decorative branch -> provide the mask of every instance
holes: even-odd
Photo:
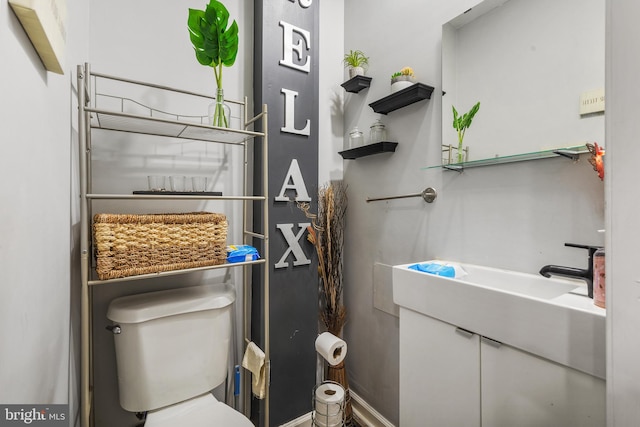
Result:
[[[320,188],[318,192],[318,214],[311,213],[309,203],[297,203],[299,207],[311,221],[312,225],[307,228],[308,233],[307,240],[314,245],[318,258],[318,272],[320,281],[321,301],[321,311],[320,316],[328,331],[339,336],[346,319],[346,310],[342,304],[343,276],[342,278],[343,266],[344,228],[347,203],[346,186],[340,181],[334,181]]]

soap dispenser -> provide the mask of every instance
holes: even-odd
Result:
[[[604,248],[600,248],[593,254],[593,290],[594,304],[599,307],[605,308],[606,295],[605,280],[605,252]]]

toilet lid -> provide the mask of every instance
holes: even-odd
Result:
[[[218,401],[209,393],[174,405],[149,412],[145,423],[145,427],[182,427],[186,426],[193,427],[253,427],[252,422],[243,415],[224,403]]]

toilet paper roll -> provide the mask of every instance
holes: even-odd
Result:
[[[315,425],[323,427],[336,427],[342,425],[345,392],[343,387],[335,383],[324,383],[317,388],[315,394]]]
[[[318,336],[315,342],[316,351],[333,367],[343,361],[346,356],[347,350],[347,345],[345,341],[328,332],[324,332]]]

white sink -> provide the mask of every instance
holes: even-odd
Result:
[[[592,300],[586,297],[586,287],[582,281],[573,281],[468,264],[439,260],[460,265],[467,275],[457,279],[438,276],[409,269],[415,263],[393,266],[393,301],[401,306],[529,352],[600,378],[605,379],[605,310],[595,306]]]

